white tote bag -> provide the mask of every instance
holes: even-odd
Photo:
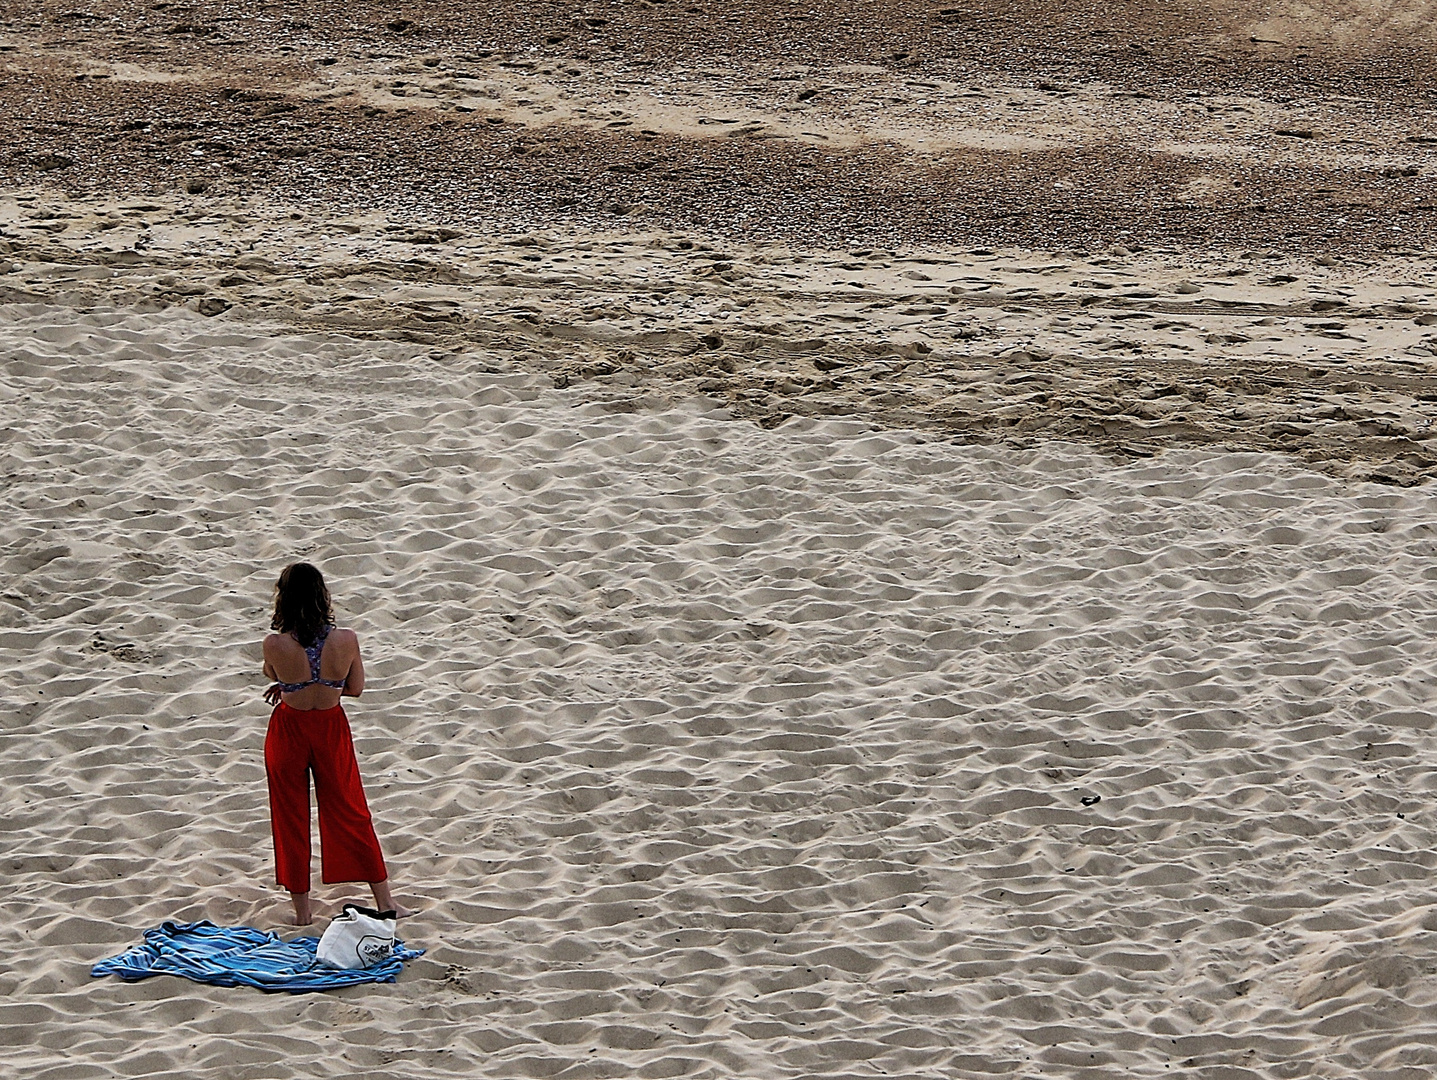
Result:
[[[393,951],[397,917],[394,911],[381,912],[351,904],[345,904],[340,915],[334,918],[318,942],[316,956],[317,962],[330,967],[348,969],[365,968],[389,958]]]

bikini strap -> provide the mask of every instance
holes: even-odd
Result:
[[[309,662],[311,683],[322,681],[320,677],[320,667],[323,648],[331,627],[327,626],[321,629],[312,645],[305,649]]]

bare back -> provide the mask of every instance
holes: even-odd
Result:
[[[301,710],[321,710],[331,708],[338,704],[342,696],[358,697],[364,688],[364,673],[357,636],[352,630],[335,628],[325,639],[319,660],[319,678],[343,684],[341,689],[316,682],[294,691],[283,692],[280,699],[290,707]],[[312,676],[309,659],[304,648],[292,635],[275,633],[267,636],[263,643],[264,673],[268,678],[291,685],[309,682]]]

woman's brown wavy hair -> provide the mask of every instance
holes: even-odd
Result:
[[[282,633],[292,633],[302,646],[309,647],[318,637],[321,630],[333,623],[331,598],[320,570],[311,564],[301,562],[289,565],[282,572],[275,587],[275,602],[271,628]]]

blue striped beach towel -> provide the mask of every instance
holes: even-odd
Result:
[[[222,986],[249,986],[269,991],[310,992],[376,982],[394,982],[406,961],[418,958],[425,951],[408,948],[396,938],[393,955],[389,959],[363,969],[335,969],[316,964],[317,937],[300,937],[286,942],[273,933],[249,927],[221,927],[207,921],[189,923],[164,922],[160,927],[144,931],[144,943],[93,965],[91,974],[97,977],[115,974],[128,981],[164,974],[177,975],[199,982]]]

